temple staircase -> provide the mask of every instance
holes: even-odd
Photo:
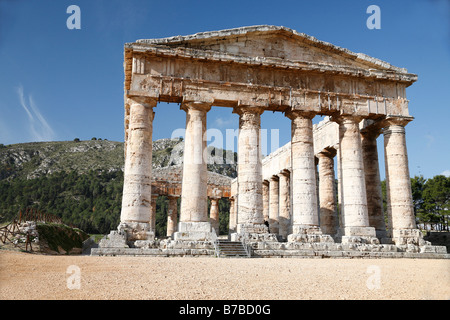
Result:
[[[249,258],[250,256],[249,252],[246,249],[242,242],[238,241],[233,241],[221,239],[217,239],[217,255],[218,257],[237,258]]]
[[[237,241],[232,241],[224,239],[219,239],[216,234],[214,228],[212,228],[212,238],[214,246],[215,252],[216,257],[237,258],[250,258],[251,256],[250,250],[243,242]]]

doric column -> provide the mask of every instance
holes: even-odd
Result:
[[[245,106],[234,108],[234,112],[239,114],[238,156],[238,196],[237,213],[238,217],[237,226],[237,235],[250,234],[267,233],[267,228],[264,224],[262,190],[262,172],[260,135],[261,121],[260,117],[263,111],[262,109]]]
[[[236,232],[237,217],[236,214],[236,204],[235,197],[233,196],[229,198],[230,203],[229,222],[229,235]]]
[[[272,233],[278,234],[279,230],[279,225],[278,221],[279,215],[279,178],[276,176],[271,176],[269,184],[269,232]]]
[[[386,238],[386,228],[384,218],[382,193],[379,166],[377,144],[377,138],[381,131],[377,128],[370,128],[368,127],[361,130],[361,139],[364,165],[366,189],[367,205],[368,210],[369,226],[374,227],[375,229],[377,238],[382,239]]]
[[[173,237],[174,234],[177,230],[177,216],[178,212],[177,203],[178,197],[172,196],[168,196],[168,201],[169,201],[168,205],[167,224],[167,230],[166,235],[169,237]]]
[[[408,122],[412,120],[412,117],[390,117],[386,119],[386,125],[383,131],[384,135],[385,161],[387,197],[388,218],[391,236],[396,245],[413,244],[420,245],[424,243],[421,232],[416,227],[412,198],[411,184],[410,180],[405,133],[405,127]]]
[[[210,104],[198,102],[188,102],[182,104],[181,108],[186,112],[186,127],[184,145],[184,154],[181,205],[180,208],[180,220],[178,230],[174,236],[174,240],[191,240],[196,241],[209,240],[210,237],[211,227],[208,217],[207,204],[207,167],[206,150],[207,146],[206,127],[206,120],[207,112],[212,108]]]
[[[265,180],[264,179],[262,187],[263,189],[263,211],[264,221],[269,221],[269,181]]]
[[[152,230],[156,230],[156,202],[159,195],[157,194],[152,194],[151,199],[151,205],[152,209],[151,214],[151,220],[150,218],[151,226]]]
[[[217,198],[211,197],[210,200],[211,204],[210,209],[210,219],[211,227],[215,229],[216,234],[219,235],[219,208],[218,204],[219,198]]]
[[[315,164],[313,142],[313,134],[312,119],[315,114],[296,111],[292,111],[286,114],[291,120],[291,150],[292,172],[292,204],[293,234],[288,236],[288,241],[314,242],[319,241],[332,241],[329,236],[325,239],[321,238],[322,233],[319,227],[319,221],[317,199]]]
[[[335,185],[334,164],[334,160],[333,158],[336,152],[332,153],[327,150],[325,150],[317,155],[319,161],[318,165],[319,181],[320,225],[322,232],[334,236],[337,232],[338,222],[336,206]]]
[[[290,171],[282,171],[279,175],[279,216],[278,220],[279,224],[279,234],[286,240],[290,230],[291,221],[290,208],[290,187],[289,183],[290,179]]]
[[[359,128],[359,122],[361,119],[350,116],[342,116],[334,120],[339,123],[339,150],[341,177],[342,195],[341,213],[342,217],[343,230],[342,243],[351,242],[378,243],[374,228],[369,226],[364,166],[362,154],[361,138]]]
[[[128,98],[127,103],[130,109],[129,121],[127,135],[126,152],[121,218],[121,222],[118,228],[120,232],[125,232],[128,241],[141,240],[150,240],[154,238],[154,221],[152,221],[151,195],[152,189],[151,183],[152,173],[152,131],[154,115],[153,109],[157,104],[156,99],[137,98]]]

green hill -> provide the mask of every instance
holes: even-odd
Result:
[[[124,143],[97,139],[99,140],[77,141],[40,142],[8,145],[0,145],[0,222],[10,221],[21,209],[32,207],[61,217],[64,223],[74,225],[89,233],[107,233],[119,225],[123,183]],[[157,168],[181,164],[183,159],[183,140],[178,139],[162,139],[153,142],[153,167]],[[210,148],[210,157],[217,163],[208,165],[209,170],[236,178],[236,164],[220,164],[226,156],[223,150]],[[157,236],[164,236],[167,217],[167,203],[161,196],[157,201]],[[222,201],[218,208],[223,212],[221,232],[226,232],[228,201]]]

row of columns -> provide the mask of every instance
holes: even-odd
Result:
[[[342,239],[353,241],[357,238],[375,241],[377,233],[385,230],[381,216],[378,163],[376,152],[376,133],[360,133],[359,127],[360,117],[341,116],[332,120],[339,123],[339,149],[338,159],[340,188],[339,192]],[[312,118],[316,114],[290,110],[286,115],[291,121],[291,154],[292,164],[291,181],[292,209],[279,205],[289,203],[274,196],[282,190],[285,198],[288,181],[281,175],[273,180],[269,192],[270,204],[268,217],[272,232],[286,233],[285,223],[275,222],[274,217],[286,217],[291,210],[292,237],[287,240],[296,241],[301,234],[304,241],[322,241],[317,236],[331,232],[336,222],[335,209],[330,199],[322,199],[319,207],[317,197]],[[150,236],[155,227],[148,221],[155,221],[151,214],[151,189],[152,125],[156,100],[152,99],[133,98],[129,100],[130,109],[121,222],[129,226],[136,238]],[[198,102],[182,103],[182,108],[186,113],[186,126],[180,219],[175,237],[182,240],[210,240],[211,225],[207,212],[207,164],[204,158],[206,151],[206,116],[212,104]],[[248,106],[235,107],[233,112],[239,115],[237,199],[232,199],[230,228],[235,228],[238,234],[257,234],[270,232],[264,222],[265,208],[263,198],[263,189],[260,134],[262,109]],[[384,130],[389,225],[393,238],[404,236],[405,232],[395,230],[415,229],[406,147],[404,126],[407,122],[392,118],[386,122]],[[328,173],[323,174],[320,189],[331,191],[334,186],[330,173],[331,165],[328,154],[319,155],[319,167],[328,168]],[[322,221],[328,221],[323,231],[319,226],[319,216]],[[213,204],[213,212],[217,210]]]

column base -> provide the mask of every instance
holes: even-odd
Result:
[[[140,222],[121,222],[118,227],[118,233],[125,235],[126,242],[132,242],[138,240],[154,240],[156,234],[151,229],[150,223]]]
[[[377,238],[375,228],[373,227],[343,227],[343,235],[340,242],[344,244],[349,243],[353,243],[374,244],[379,244],[380,240]]]
[[[393,230],[392,231],[392,242],[393,242],[397,245],[415,245],[419,246],[430,245],[431,243],[423,239],[423,235],[421,231],[418,229],[395,229]]]
[[[211,226],[211,222],[179,222],[178,227],[178,231],[174,233],[173,238],[176,241],[211,241],[212,239]]]
[[[323,242],[332,243],[334,242],[333,238],[329,235],[323,234],[319,226],[305,225],[293,225],[293,233],[287,236],[287,242],[299,242],[306,243]]]

